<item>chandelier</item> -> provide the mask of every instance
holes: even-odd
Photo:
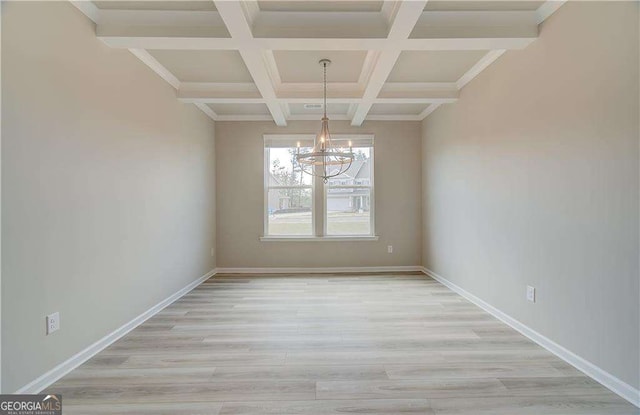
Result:
[[[326,81],[327,68],[332,62],[328,59],[322,59],[318,62],[323,68],[324,77],[323,82],[324,102],[323,107],[324,111],[324,115],[321,121],[321,128],[316,137],[315,144],[310,152],[300,152],[300,142],[297,147],[296,160],[305,174],[321,177],[326,184],[328,179],[334,177],[341,175],[349,169],[354,159],[354,154],[352,150],[351,142],[349,142],[349,148],[335,147],[332,141],[329,129],[329,120],[327,116],[327,79]]]

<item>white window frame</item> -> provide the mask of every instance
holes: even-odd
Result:
[[[316,180],[312,180],[311,185],[289,186],[270,186],[269,182],[270,164],[270,157],[269,152],[270,148],[264,145],[264,164],[263,168],[264,184],[264,199],[263,212],[264,216],[263,223],[263,233],[264,237],[275,238],[285,238],[289,239],[296,238],[309,238],[315,236],[316,222],[316,205],[315,201],[316,187]],[[310,235],[269,235],[269,217],[268,209],[269,199],[268,201],[269,190],[277,190],[280,189],[311,189],[311,208],[312,218],[311,229],[312,231]],[[264,135],[265,139],[270,138],[276,140],[281,140],[287,142],[291,141],[293,147],[295,147],[296,137],[303,140],[309,138],[298,135],[287,136],[281,135]]]
[[[262,208],[264,217],[263,222],[263,235],[259,239],[264,242],[279,241],[320,242],[343,241],[375,241],[379,240],[375,230],[375,192],[374,173],[375,169],[374,144],[371,145],[371,175],[369,185],[346,185],[347,188],[361,187],[370,189],[370,234],[362,235],[327,235],[327,193],[329,186],[325,186],[322,178],[314,176],[310,186],[269,186],[269,148],[266,144],[267,140],[275,140],[293,143],[304,141],[315,140],[315,134],[264,134],[264,164],[263,168],[264,184],[264,204]],[[269,235],[269,190],[280,188],[311,188],[311,217],[312,235]],[[340,140],[347,140],[352,139],[356,141],[364,139],[374,143],[374,134],[334,134],[331,139]],[[316,190],[320,191],[322,196],[322,214],[318,215],[316,199],[318,194]],[[317,226],[317,220],[322,220],[322,226]],[[330,186],[335,189],[338,186]]]

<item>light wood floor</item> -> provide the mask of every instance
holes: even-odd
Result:
[[[274,414],[477,414],[564,414],[626,415],[640,413],[636,408],[435,281],[422,275],[388,274],[383,275],[215,276],[49,388],[48,393],[62,393],[65,414],[164,414],[169,415]]]

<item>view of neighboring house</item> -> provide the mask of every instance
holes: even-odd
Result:
[[[289,209],[291,204],[291,199],[283,190],[278,192],[268,192],[268,211],[272,213],[278,210],[282,210]],[[283,185],[270,171],[268,180],[269,180],[268,186],[278,186]]]
[[[339,188],[329,189],[327,197],[327,211],[354,212],[365,212],[370,210],[370,188],[365,188],[351,187],[349,188]],[[329,186],[355,186],[360,185],[369,186],[371,178],[370,158],[361,160],[356,159],[348,170],[344,173],[336,177],[329,180]]]
[[[331,212],[368,212],[370,209],[370,188],[346,187],[340,187],[338,188],[330,188],[327,197],[327,210]],[[345,173],[330,179],[328,183],[329,187],[334,186],[369,186],[371,183],[371,176],[370,159],[356,159]],[[302,207],[298,206],[296,197],[292,198],[289,194],[292,190],[286,191],[281,191],[269,192],[267,198],[268,207],[270,213],[287,210],[295,209],[299,211]],[[282,186],[282,184],[274,174],[270,173],[268,179],[269,181],[268,186]]]

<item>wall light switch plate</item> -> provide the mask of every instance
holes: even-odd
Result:
[[[46,317],[46,334],[48,335],[60,329],[60,319],[59,312],[56,312],[47,316]]]
[[[393,253],[393,247],[392,245],[388,245],[387,249],[388,253]]]
[[[535,288],[531,286],[527,286],[526,293],[526,299],[531,302],[534,302],[535,304]]]

